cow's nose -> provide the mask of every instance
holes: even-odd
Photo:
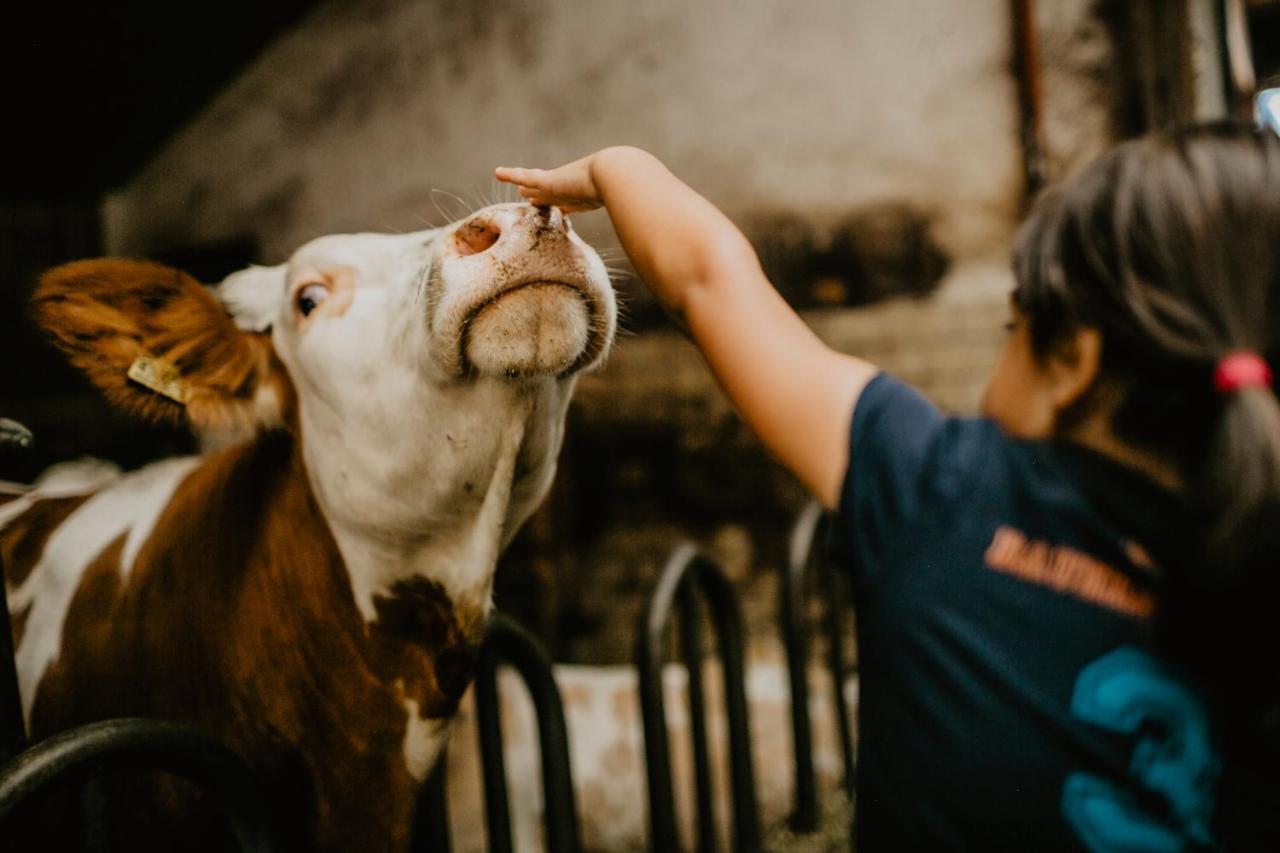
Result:
[[[501,235],[501,229],[498,224],[493,218],[480,215],[458,227],[454,234],[454,240],[458,253],[463,256],[479,254],[491,248],[498,240]]]
[[[559,207],[545,206],[534,207],[534,224],[541,228],[549,228],[562,233],[567,233],[569,229],[569,221],[567,217]]]

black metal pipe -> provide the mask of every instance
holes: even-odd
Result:
[[[581,845],[563,704],[553,676],[552,662],[535,638],[513,620],[498,614],[490,622],[480,656],[476,686],[476,704],[491,851],[511,850],[510,821],[502,747],[499,702],[495,672],[500,663],[509,664],[517,670],[529,692],[537,718],[543,784],[545,832],[548,850],[567,853],[578,853]]]
[[[750,743],[749,718],[746,701],[742,619],[733,587],[715,563],[689,544],[683,544],[674,551],[640,617],[636,651],[648,779],[650,814],[650,849],[664,852],[679,849],[661,673],[666,654],[666,640],[673,605],[684,584],[696,585],[707,605],[715,633],[723,670],[728,735],[733,825],[732,850],[754,853],[760,848],[759,816]]]
[[[698,599],[695,587],[690,583],[686,582],[680,585],[679,606],[681,649],[687,672],[687,700],[690,722],[690,732],[695,784],[697,849],[706,853],[714,853],[716,836],[713,807],[713,798],[706,716],[706,704],[703,683],[703,654],[701,640],[701,624]]]
[[[187,725],[146,719],[120,718],[84,725],[39,742],[0,768],[0,837],[6,820],[26,800],[58,780],[90,778],[97,769],[147,769],[170,773],[193,782],[213,798],[221,808],[242,851],[249,853],[267,853],[281,849],[281,835],[273,822],[269,802],[253,771],[236,753],[210,737]]]
[[[17,675],[12,626],[8,606],[6,592],[7,583],[3,560],[0,558],[0,766],[26,748],[27,742]],[[0,417],[0,449],[28,449],[34,444],[34,437],[28,428],[17,422]]]
[[[803,508],[792,527],[787,568],[783,578],[782,625],[792,691],[792,735],[796,773],[795,809],[791,825],[798,831],[811,831],[817,824],[816,778],[813,767],[811,722],[807,712],[809,689],[807,674],[809,650],[809,632],[806,620],[806,583],[815,572],[824,606],[823,626],[826,637],[826,661],[833,694],[833,707],[843,766],[843,787],[852,796],[855,784],[855,756],[851,717],[844,690],[846,677],[855,668],[846,661],[845,649],[847,614],[852,612],[851,590],[844,575],[824,554],[831,519],[815,500]]]
[[[662,677],[666,628],[675,593],[683,577],[683,569],[675,561],[682,553],[678,551],[669,561],[640,617],[635,655],[645,748],[650,831],[649,848],[655,853],[679,850],[679,843],[672,785]]]
[[[3,561],[0,561],[0,764],[4,763],[22,751],[27,744],[15,660],[12,629],[5,590],[6,586]]]
[[[788,666],[794,785],[793,811],[789,823],[794,832],[805,833],[816,831],[818,824],[818,801],[813,755],[812,728],[809,712],[810,694],[808,679],[809,635],[807,620],[807,592],[806,583],[813,556],[813,544],[822,515],[821,506],[813,501],[802,510],[792,528],[787,566],[781,577],[780,624]]]
[[[410,853],[451,853],[451,835],[448,814],[446,779],[447,769],[447,749],[442,749],[436,763],[416,799],[415,816],[410,845]]]
[[[855,669],[845,661],[846,614],[852,612],[852,594],[847,579],[828,562],[821,576],[825,581],[823,592],[828,604],[825,615],[825,625],[827,636],[827,648],[828,670],[832,680],[834,710],[844,772],[843,787],[852,796],[855,786],[855,754],[851,718],[845,692],[846,676]]]
[[[28,450],[34,445],[34,436],[28,428],[19,422],[6,418],[0,417],[0,449]]]
[[[500,662],[495,655],[481,652],[474,688],[477,720],[477,734],[480,750],[485,803],[485,813],[490,853],[511,853],[513,848],[510,825],[510,814],[496,677],[497,668]]]
[[[745,660],[742,617],[733,587],[725,576],[714,564],[704,562],[698,574],[708,603],[716,630],[720,655],[724,671],[724,686],[727,714],[734,826],[733,850],[753,853],[760,849],[760,832],[745,685]]]

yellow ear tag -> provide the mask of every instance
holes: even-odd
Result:
[[[182,379],[181,373],[175,365],[163,359],[145,356],[134,359],[128,370],[128,378],[141,385],[184,406],[190,398],[190,389]]]

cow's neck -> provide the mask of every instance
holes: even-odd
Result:
[[[499,553],[513,524],[511,498],[522,451],[537,428],[530,425],[538,403],[528,396],[508,394],[490,400],[474,414],[466,407],[446,407],[448,414],[430,419],[387,413],[392,425],[372,441],[353,448],[349,430],[327,430],[323,423],[303,421],[303,449],[317,500],[334,534],[349,573],[355,602],[368,623],[378,620],[381,600],[403,594],[408,582],[427,580],[443,594],[465,636],[478,639],[489,606],[493,575]]]
[[[421,577],[439,584],[452,603],[460,623],[468,634],[480,629],[488,611],[493,577],[502,542],[516,459],[525,427],[520,419],[505,425],[499,450],[487,483],[476,487],[481,500],[474,512],[457,518],[454,528],[438,528],[421,537],[411,534],[390,538],[360,527],[334,524],[334,533],[348,567],[355,599],[367,620],[377,617],[377,598],[395,591],[399,583]]]

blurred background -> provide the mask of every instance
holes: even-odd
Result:
[[[250,262],[278,263],[311,237],[342,231],[411,231],[441,225],[508,194],[489,179],[495,164],[555,165],[607,144],[645,146],[730,215],[754,241],[772,281],[827,341],[904,376],[949,411],[975,412],[1007,318],[1008,252],[1014,229],[1036,192],[1121,138],[1186,122],[1253,115],[1255,95],[1280,75],[1280,3],[1233,0],[806,0],[802,2],[511,0],[193,2],[30,7],[0,33],[7,120],[0,169],[0,414],[26,423],[37,435],[33,452],[0,454],[0,478],[30,480],[48,463],[88,453],[132,466],[191,447],[186,436],[134,424],[114,415],[47,350],[25,321],[25,300],[40,269],[73,258],[109,254],[165,259],[211,283]],[[670,328],[637,282],[622,275],[623,334],[607,368],[580,381],[555,490],[507,556],[499,576],[498,605],[534,626],[560,660],[604,663],[628,659],[636,610],[674,542],[689,536],[709,546],[732,574],[762,642],[773,632],[774,591],[789,522],[806,496],[739,425],[691,346]],[[616,244],[603,214],[576,216],[577,229],[600,248]]]

